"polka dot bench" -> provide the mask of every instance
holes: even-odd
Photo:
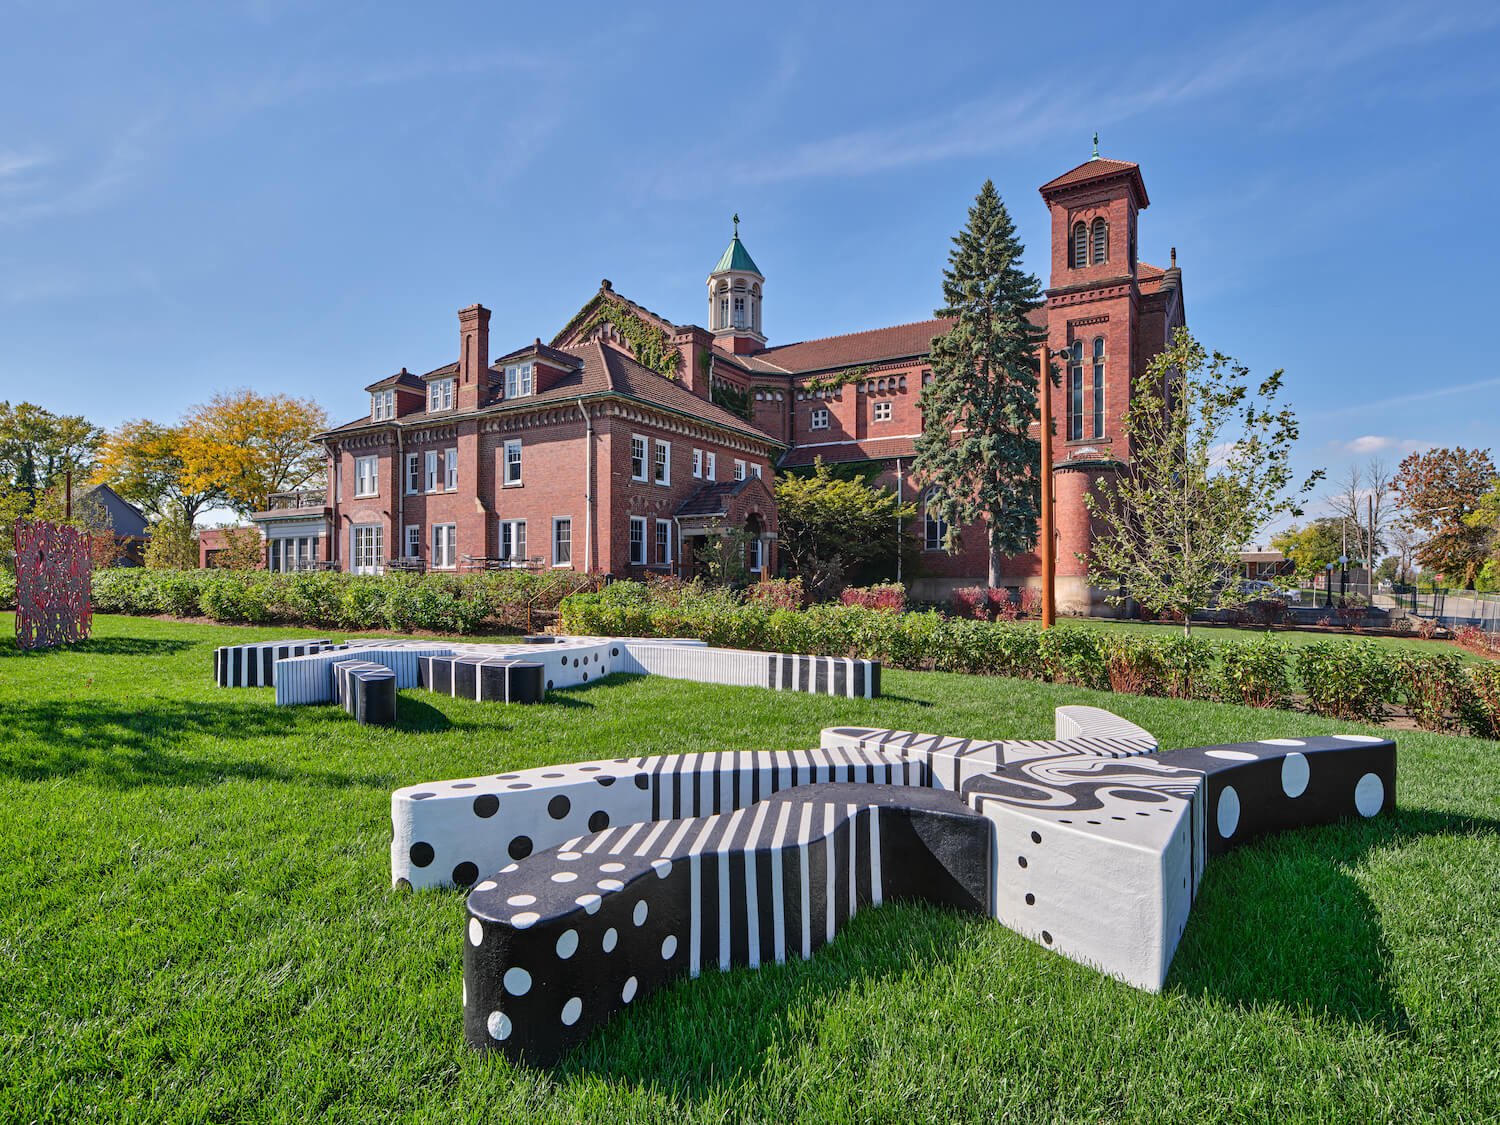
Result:
[[[708,966],[754,965],[812,953],[861,907],[896,897],[923,898],[986,914],[1059,953],[1145,990],[1161,989],[1209,858],[1270,832],[1386,812],[1395,806],[1395,745],[1391,740],[1354,735],[1256,742],[1153,753],[1146,732],[1116,726],[1112,737],[1076,733],[1075,716],[1059,716],[1059,727],[1075,736],[1051,741],[987,741],[858,728],[831,728],[816,751],[626,759],[397,791],[393,872],[433,869],[413,885],[479,880],[469,897],[463,1018],[470,1043],[545,1065],[639,995]],[[468,836],[468,847],[490,849],[474,860],[402,834],[400,803],[459,813],[466,798],[468,820],[490,826]],[[604,797],[577,802],[590,786],[631,796],[607,811]]]
[[[396,719],[396,672],[382,664],[354,659],[347,659],[333,664],[332,671],[335,688],[335,701],[361,725],[394,726]]]

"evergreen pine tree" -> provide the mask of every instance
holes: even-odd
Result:
[[[924,429],[917,441],[913,474],[929,487],[928,506],[954,530],[966,523],[983,522],[988,533],[989,585],[998,586],[1000,558],[1035,548],[1040,510],[1040,444],[1029,428],[1039,419],[1037,349],[1045,333],[1026,319],[1041,297],[1040,281],[1019,267],[1023,250],[1013,223],[992,182],[987,179],[970,210],[966,227],[956,236],[942,284],[946,305],[936,315],[958,318],[952,329],[932,341],[931,379],[920,395]]]

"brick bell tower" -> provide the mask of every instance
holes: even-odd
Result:
[[[1129,454],[1121,421],[1127,407],[1140,346],[1141,292],[1137,254],[1137,216],[1150,204],[1138,164],[1100,157],[1096,133],[1092,158],[1043,185],[1039,190],[1051,213],[1051,275],[1046,297],[1048,344],[1062,372],[1062,385],[1053,395],[1058,584],[1059,611],[1087,613],[1092,600],[1084,562],[1077,557],[1090,551],[1094,530],[1083,498],[1101,476],[1115,472]]]

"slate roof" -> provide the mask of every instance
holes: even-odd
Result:
[[[744,480],[709,483],[702,485],[685,499],[675,514],[680,517],[707,517],[727,514],[730,499],[748,487],[755,478],[747,476]]]
[[[399,386],[405,388],[421,392],[426,392],[422,378],[410,373],[404,366],[399,372],[368,385],[365,390],[370,392]]]
[[[914,437],[895,436],[834,443],[826,445],[799,445],[788,451],[778,464],[783,467],[810,467],[818,457],[829,463],[839,463],[915,456]]]
[[[571,352],[549,349],[568,360],[569,369],[543,390],[527,397],[491,403],[474,412],[423,410],[402,415],[398,421],[403,426],[442,424],[473,416],[525,410],[585,396],[616,395],[719,426],[777,447],[784,444],[743,418],[692,393],[678,381],[665,378],[615,348],[594,339]],[[334,434],[393,424],[388,422],[373,423],[367,416],[327,431]],[[492,365],[491,377],[498,375]]]

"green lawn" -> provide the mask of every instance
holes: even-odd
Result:
[[[620,676],[529,709],[406,694],[400,731],[357,728],[333,708],[275,709],[269,689],[222,691],[211,683],[214,644],[291,633],[97,617],[94,640],[74,651],[22,656],[6,641],[0,655],[0,1120],[85,1120],[863,1120],[1482,1120],[1500,1115],[1500,744],[1402,732],[1397,815],[1281,836],[1212,863],[1164,995],[1137,993],[982,919],[896,903],[862,915],[813,961],[685,981],[617,1019],[551,1073],[469,1051],[460,1032],[462,893],[394,893],[389,887],[389,790],[409,783],[624,753],[813,746],[821,726],[854,723],[990,736],[1048,736],[1057,703],[1100,702],[1155,731],[1165,746],[1354,729],[1305,715],[1093,693],[1026,681],[889,672],[881,701],[833,700]]]

